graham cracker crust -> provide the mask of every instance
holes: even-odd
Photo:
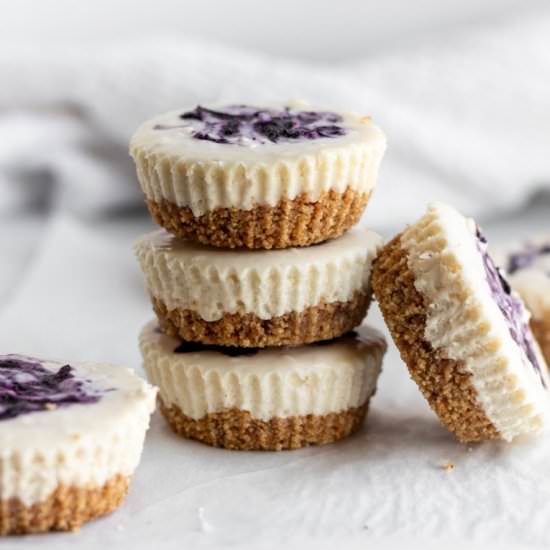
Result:
[[[111,512],[120,506],[128,491],[129,480],[126,476],[116,475],[100,487],[84,487],[60,485],[47,499],[28,506],[16,498],[0,500],[0,535],[28,534],[52,531],[66,531],[77,530],[83,523]]]
[[[250,211],[234,208],[217,208],[199,217],[195,217],[189,207],[181,207],[165,200],[159,203],[145,199],[154,221],[171,233],[182,238],[188,238],[209,245],[226,248],[268,249],[310,245],[338,237],[358,222],[369,199],[371,193],[360,193],[348,188],[343,194],[332,190],[325,192],[315,201],[310,201],[306,192],[293,199],[283,199],[274,207],[258,205]]]
[[[174,432],[186,438],[196,440],[211,446],[235,450],[257,450],[276,451],[296,449],[311,445],[325,445],[342,439],[357,431],[363,424],[368,408],[368,401],[362,406],[335,413],[324,415],[312,415],[285,417],[275,417],[267,421],[253,418],[247,410],[231,409],[209,414],[197,420],[183,414],[177,405],[166,406],[159,397],[161,412]]]
[[[356,292],[350,300],[345,302],[322,303],[307,308],[300,312],[292,312],[266,320],[261,319],[252,313],[244,314],[224,314],[220,320],[208,322],[203,319],[194,311],[180,308],[169,310],[160,299],[152,297],[153,306],[163,333],[189,341],[228,346],[249,347],[284,346],[295,346],[335,338],[351,330],[361,323],[367,312],[372,293]]]
[[[401,248],[400,234],[382,249],[374,263],[372,279],[373,290],[387,325],[413,380],[417,383],[424,396],[443,424],[463,442],[473,442],[502,438],[479,404],[476,392],[471,380],[472,374],[467,372],[462,362],[458,362],[445,357],[440,350],[434,350],[429,342],[424,339],[428,306],[422,295],[414,287],[415,278],[407,263],[407,252]]]
[[[550,310],[547,310],[542,318],[532,318],[530,322],[531,329],[541,349],[547,364],[550,368]]]

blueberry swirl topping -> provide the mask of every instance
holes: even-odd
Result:
[[[545,382],[535,349],[534,338],[528,323],[528,317],[523,302],[513,293],[510,285],[500,269],[495,265],[494,261],[487,251],[487,241],[478,227],[477,232],[477,243],[479,252],[482,257],[487,281],[491,290],[492,296],[506,320],[511,337],[524,352],[527,358],[539,376],[543,386],[547,387]]]
[[[174,350],[174,353],[217,352],[230,357],[251,356],[256,355],[261,349],[252,347],[248,348],[239,347],[223,346],[186,341],[182,341]],[[311,347],[316,346],[325,346],[333,344],[339,341],[352,340],[359,338],[358,332],[351,331],[341,336],[332,339],[314,342],[308,345]],[[160,334],[160,329],[156,331]],[[264,349],[271,349],[269,348],[261,348]]]
[[[186,129],[194,139],[208,141],[220,144],[232,144],[253,146],[268,143],[308,141],[324,138],[335,138],[347,134],[346,128],[342,124],[342,117],[335,112],[297,110],[287,107],[280,109],[262,109],[245,105],[234,105],[215,110],[198,105],[195,109],[182,113],[179,117],[182,122],[176,125],[156,124],[154,130]]]
[[[69,365],[62,366],[56,371],[46,369],[39,361],[15,355],[0,356],[0,420],[14,418],[20,415],[41,411],[45,411],[74,404],[96,403],[101,397],[101,392],[91,386],[89,381],[77,378],[74,372],[74,368]]]
[[[259,350],[256,348],[228,347],[209,344],[205,344],[197,342],[183,341],[174,349],[174,352],[179,354],[184,353],[209,352],[218,352],[230,357],[249,356],[257,354]]]
[[[508,274],[512,275],[521,270],[531,267],[537,260],[541,256],[550,255],[550,242],[541,246],[529,245],[522,250],[513,253],[509,255],[508,262],[506,268]],[[549,277],[550,273],[548,273]]]

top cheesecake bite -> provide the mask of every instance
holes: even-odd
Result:
[[[434,203],[423,217],[396,237],[381,250],[373,268],[372,286],[394,340],[413,378],[444,425],[463,441],[478,441],[490,439],[511,440],[520,435],[539,432],[547,425],[549,412],[549,382],[546,364],[529,328],[529,315],[520,298],[515,294],[487,251],[487,242],[473,220],[466,219],[450,206]]]
[[[368,118],[357,114],[315,110],[301,104],[282,103],[270,106],[232,105],[183,109],[160,115],[143,124],[132,137],[129,150],[136,163],[138,177],[154,220],[173,234],[218,247],[277,248],[308,245],[339,236],[358,221],[373,190],[386,144],[385,135]]]
[[[550,363],[550,235],[544,235],[522,243],[516,243],[504,249],[498,250],[496,256],[506,271],[512,288],[520,294],[531,314],[531,328],[544,353],[547,363]]]

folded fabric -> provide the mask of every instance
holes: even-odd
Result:
[[[550,189],[550,170],[547,160],[547,133],[550,122],[550,65],[547,59],[550,11],[532,17],[461,30],[429,38],[417,45],[410,45],[342,66],[319,66],[268,57],[262,54],[188,39],[167,43],[123,44],[94,48],[25,50],[5,47],[0,52],[0,139],[0,185],[2,189],[0,212],[42,204],[92,215],[114,208],[127,207],[142,203],[126,152],[127,139],[139,122],[156,113],[187,105],[217,101],[254,101],[298,97],[326,106],[353,109],[373,116],[388,135],[390,146],[382,168],[380,185],[375,197],[377,205],[367,211],[370,225],[400,224],[410,218],[412,210],[420,211],[428,200],[442,199],[475,216],[519,208],[537,188]]]

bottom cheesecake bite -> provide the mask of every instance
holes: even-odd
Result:
[[[492,439],[511,440],[520,435],[539,432],[549,423],[549,383],[546,364],[529,327],[529,315],[520,298],[516,295],[487,252],[487,242],[474,222],[465,218],[452,208],[442,204],[433,204],[420,220],[406,229],[384,247],[375,263],[372,281],[374,292],[393,338],[413,378],[444,425],[462,441],[471,442]]]
[[[151,322],[141,331],[140,342],[145,370],[150,381],[159,387],[160,409],[172,429],[180,435],[217,447],[246,450],[283,450],[330,443],[348,436],[362,426],[370,399],[375,391],[386,345],[382,335],[372,329],[364,327],[337,339],[294,348],[243,348],[223,347],[186,342],[161,333],[156,322]]]
[[[131,477],[139,462],[145,435],[155,404],[156,390],[128,369],[111,365],[86,363],[61,363],[14,355],[0,356],[0,535],[35,533],[56,530],[74,530],[87,521],[115,510],[125,498]]]

